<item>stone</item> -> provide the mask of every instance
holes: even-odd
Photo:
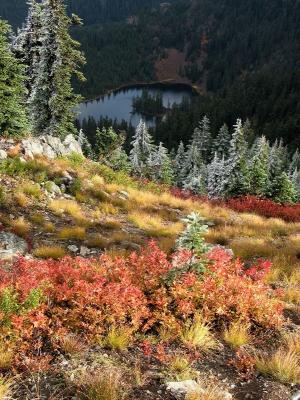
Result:
[[[80,249],[80,255],[83,257],[85,257],[90,254],[90,249],[84,246],[81,246]]]
[[[45,187],[48,193],[49,192],[50,194],[61,195],[62,193],[60,187],[57,185],[52,181],[48,181],[45,183]]]
[[[4,160],[7,159],[7,154],[5,150],[0,149],[0,160]]]
[[[24,155],[30,158],[34,158],[34,156],[41,155],[43,155],[43,147],[40,140],[35,138],[29,138],[31,139],[26,139],[22,140],[21,145],[22,151]]]
[[[79,248],[75,245],[71,245],[67,247],[69,251],[73,253],[77,253],[79,250]]]
[[[68,154],[75,153],[82,155],[83,155],[83,153],[80,145],[73,135],[72,134],[68,134],[63,143],[65,147]]]
[[[173,396],[179,399],[185,396],[190,393],[204,394],[204,391],[200,386],[195,380],[184,380],[186,381],[174,382],[167,382],[166,385],[167,390],[171,392]]]
[[[293,395],[291,399],[292,400],[300,400],[300,390],[295,393]]]
[[[28,250],[28,246],[27,242],[23,239],[12,233],[8,232],[0,232],[0,260],[7,261],[11,261],[19,256],[26,254]]]
[[[128,192],[121,190],[123,191],[118,191],[118,193],[121,197],[122,198],[127,200],[129,199],[129,195]]]

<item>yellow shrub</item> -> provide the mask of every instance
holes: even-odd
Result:
[[[64,248],[57,246],[43,246],[36,248],[33,252],[34,256],[38,258],[46,259],[50,258],[55,259],[59,259],[63,258],[66,254],[66,250]]]
[[[75,227],[65,228],[61,229],[58,233],[58,237],[61,239],[66,240],[74,239],[75,240],[84,240],[86,236],[86,231],[84,227],[77,227],[79,226]]]

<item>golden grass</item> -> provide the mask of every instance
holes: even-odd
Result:
[[[107,336],[105,338],[102,342],[105,348],[106,347],[110,349],[116,350],[123,351],[128,348],[132,340],[132,331],[126,327],[112,327],[108,332]]]
[[[279,348],[274,354],[269,357],[258,355],[255,357],[256,365],[257,369],[262,373],[273,377],[277,380],[283,383],[291,383],[300,384],[300,363],[299,356],[294,351],[288,350],[288,351],[284,348]]]
[[[20,207],[25,208],[29,206],[30,202],[30,200],[28,198],[24,193],[17,191],[13,196],[15,203]]]
[[[106,219],[106,220],[101,222],[101,226],[106,229],[111,230],[113,230],[120,229],[122,226],[121,222],[117,220],[113,219]]]
[[[298,329],[298,331],[286,334],[283,336],[284,342],[285,347],[290,351],[298,355],[299,358],[300,356],[300,332]],[[300,357],[299,359],[299,364],[300,362]]]
[[[176,381],[180,381],[187,380],[195,378],[196,374],[194,369],[193,369],[191,365],[191,361],[185,356],[183,355],[177,354],[168,361],[167,368],[165,372],[168,378]]]
[[[104,214],[105,215],[114,215],[118,214],[118,209],[110,203],[106,202],[99,204],[99,208],[100,212]]]
[[[239,321],[231,324],[228,329],[225,330],[223,337],[225,342],[234,348],[237,348],[244,345],[250,343],[249,328],[248,324]]]
[[[43,214],[37,213],[36,214],[32,214],[30,217],[31,222],[38,225],[43,225],[45,222],[45,218]]]
[[[10,225],[12,229],[16,234],[17,235],[24,238],[25,237],[28,235],[31,227],[29,222],[24,219],[23,217],[19,217],[19,218],[10,222]]]
[[[288,287],[288,288],[284,290],[284,301],[298,305],[300,305],[300,286],[298,287]]]
[[[86,241],[87,246],[90,247],[102,249],[104,249],[108,248],[111,242],[108,238],[106,238],[99,234],[93,234],[88,237]]]
[[[245,260],[252,259],[253,257],[257,257],[272,258],[278,254],[278,249],[271,243],[269,241],[262,238],[238,238],[231,241],[230,246],[234,252],[235,255]]]
[[[71,215],[72,217],[76,217],[81,216],[82,212],[80,205],[76,202],[72,200],[62,199],[58,199],[56,200],[52,200],[49,204],[49,209],[58,215],[61,215],[65,213]]]
[[[202,380],[198,382],[201,389],[197,392],[191,392],[186,394],[185,400],[224,400],[224,390],[218,385],[214,383],[209,382],[203,379]]]
[[[59,246],[42,246],[35,249],[34,248],[33,254],[35,257],[45,259],[51,258],[57,260],[63,258],[67,253],[65,249]]]
[[[0,371],[6,371],[10,369],[12,365],[13,351],[5,346],[1,344],[0,345]]]
[[[219,344],[212,334],[210,325],[205,322],[201,317],[197,316],[193,322],[188,324],[183,330],[181,334],[181,339],[182,343],[188,347],[194,347],[198,348],[204,352],[207,353],[218,348]]]
[[[107,367],[104,371],[103,369],[89,373],[84,374],[81,378],[81,394],[80,399],[85,400],[120,400],[124,398],[126,394],[124,387],[125,386],[122,377],[122,373],[118,369],[111,367]]]
[[[36,184],[29,182],[24,182],[20,187],[21,192],[22,192],[31,197],[38,199],[40,199],[40,198],[42,194],[40,186],[37,184]]]
[[[13,393],[11,393],[12,382],[11,380],[0,375],[0,400],[8,400],[12,397],[9,396]]]
[[[84,227],[76,226],[75,227],[63,228],[58,232],[58,235],[59,239],[66,240],[72,240],[70,239],[79,240],[84,240],[86,237],[86,231]]]
[[[158,216],[151,216],[145,213],[141,212],[133,212],[128,216],[128,220],[135,226],[140,229],[145,231],[149,235],[155,237],[164,237],[177,236],[183,229],[183,225],[181,222],[169,224],[162,220],[162,218]]]
[[[43,226],[45,232],[52,233],[54,233],[56,229],[54,224],[50,222],[45,222]]]

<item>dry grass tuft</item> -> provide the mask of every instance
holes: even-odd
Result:
[[[20,186],[21,192],[22,192],[31,197],[38,199],[40,199],[42,194],[40,187],[38,184],[35,184],[30,182],[26,182]]]
[[[26,195],[24,193],[20,192],[16,192],[13,197],[15,202],[19,207],[24,208],[28,207],[30,203],[30,201]]]
[[[61,229],[58,233],[58,237],[63,240],[72,240],[70,239],[77,240],[84,240],[86,237],[86,231],[84,227],[81,227],[77,226],[75,227],[65,228]]]
[[[199,382],[199,388],[200,390],[196,392],[191,392],[186,395],[185,400],[224,400],[224,391],[219,385],[212,383],[208,382],[204,379]]]
[[[118,210],[115,206],[110,203],[106,202],[99,204],[99,208],[100,212],[104,214],[105,215],[114,215],[118,214]]]
[[[157,216],[152,216],[142,212],[134,212],[129,215],[128,220],[134,225],[138,228],[145,231],[149,235],[153,237],[168,237],[177,236],[181,232],[183,228],[183,224],[179,222],[177,223],[173,223],[168,225],[163,221],[161,217]]]
[[[104,237],[99,234],[93,234],[88,237],[86,241],[86,245],[91,248],[95,248],[104,249],[108,248],[111,242],[110,240]]]
[[[60,338],[59,339],[59,344],[61,349],[65,354],[72,355],[76,355],[82,353],[85,349],[85,347],[81,340],[75,336],[71,335],[67,335]]]
[[[0,375],[0,400],[8,400],[12,397],[9,396],[13,393],[11,393],[12,381]]]
[[[179,381],[193,379],[195,378],[196,374],[195,370],[192,368],[191,363],[189,359],[183,355],[177,354],[169,360],[168,365],[166,372],[167,377],[172,380]]]
[[[11,227],[14,232],[17,235],[24,238],[25,236],[26,238],[29,233],[30,229],[30,224],[22,217],[19,218],[11,221],[10,224]]]
[[[58,215],[61,215],[65,213],[70,215],[75,218],[81,216],[82,214],[81,208],[79,204],[76,202],[71,200],[63,199],[58,199],[56,200],[52,200],[49,205],[49,209]]]
[[[81,379],[81,400],[120,400],[125,398],[126,394],[125,386],[122,377],[122,372],[115,368],[111,367],[104,370],[103,369],[96,371],[92,373],[86,373]]]
[[[249,328],[248,324],[238,321],[239,322],[232,323],[229,327],[229,328],[225,330],[224,335],[224,341],[232,347],[235,348],[248,344],[250,340],[249,332]]]
[[[299,330],[295,332],[294,332],[284,335],[284,343],[287,349],[293,353],[297,354],[299,358],[299,364],[300,362],[300,332]]]
[[[257,369],[262,373],[273,377],[277,380],[283,383],[291,383],[300,384],[300,367],[299,356],[294,351],[288,350],[288,351],[284,348],[279,348],[275,353],[268,358],[265,356],[259,355],[255,357]]]
[[[113,219],[108,219],[102,222],[101,221],[101,226],[106,229],[111,230],[116,230],[121,228],[122,226],[121,222]]]
[[[63,258],[67,253],[65,249],[59,246],[43,246],[36,248],[33,252],[34,256],[38,258],[47,259],[49,258],[57,260]]]
[[[54,233],[56,229],[54,224],[50,222],[45,222],[43,226],[45,232],[52,233]]]
[[[6,371],[10,369],[12,365],[13,352],[12,349],[6,347],[5,345],[1,344],[0,345],[0,371]]]
[[[103,341],[102,344],[106,347],[110,349],[122,351],[126,350],[129,346],[132,340],[132,331],[126,327],[112,327],[109,331],[106,337]]]
[[[197,316],[193,322],[188,324],[183,330],[181,335],[181,339],[184,345],[188,347],[194,347],[198,348],[204,352],[207,353],[218,348],[219,346],[218,342],[214,337],[211,332],[210,325],[205,322],[200,316]]]

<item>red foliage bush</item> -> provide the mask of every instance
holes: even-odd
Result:
[[[66,257],[59,261],[48,260],[40,261],[21,258],[10,271],[0,270],[0,333],[16,338],[18,345],[18,352],[17,356],[19,365],[34,355],[49,354],[53,350],[55,335],[75,333],[92,342],[98,336],[104,334],[112,324],[125,324],[131,327],[133,331],[153,332],[162,327],[179,331],[183,326],[187,318],[192,318],[198,311],[215,323],[221,320],[230,321],[241,318],[250,322],[270,327],[277,327],[282,322],[282,309],[280,301],[275,299],[273,290],[263,283],[263,278],[269,267],[269,263],[261,262],[247,270],[239,260],[232,260],[231,256],[223,249],[215,249],[205,256],[208,262],[207,272],[200,276],[193,273],[179,272],[190,255],[185,251],[176,255],[170,260],[153,241],[139,255],[135,253],[126,258],[113,258],[105,254],[98,259],[87,259]],[[178,270],[177,279],[171,284],[167,284],[166,276],[173,268]]]
[[[195,195],[192,192],[183,190],[179,188],[172,188],[171,193],[176,197],[184,199],[190,199],[194,201],[208,202],[212,204],[230,208],[231,209],[238,212],[250,212],[269,218],[280,218],[288,222],[300,222],[300,203],[291,205],[285,204],[287,205],[276,203],[269,199],[265,199],[249,195],[236,198],[231,198],[226,200],[211,200],[204,196]]]

